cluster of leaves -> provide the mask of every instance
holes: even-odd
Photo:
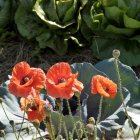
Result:
[[[79,46],[90,46],[96,56],[100,59],[109,58],[112,50],[116,48],[120,50],[123,54],[120,58],[123,63],[135,66],[139,64],[140,54],[140,34],[139,30],[140,26],[140,7],[139,0],[112,0],[111,2],[108,0],[68,0],[70,1],[62,0],[50,0],[46,2],[45,0],[27,0],[23,1],[17,0],[16,2],[13,0],[0,0],[0,34],[4,33],[10,26],[8,25],[12,25],[11,22],[14,18],[15,23],[20,34],[27,39],[37,43],[39,47],[36,47],[34,52],[35,54],[39,52],[41,48],[45,48],[48,47],[55,51],[57,54],[62,55],[67,52],[68,45],[72,42]]]
[[[98,58],[102,59],[106,58],[111,57],[111,54],[112,50],[116,48],[120,50],[123,54],[120,58],[121,61],[126,64],[133,65],[138,65],[139,63],[138,59],[140,58],[140,31],[139,33],[140,25],[140,5],[138,0],[111,0],[113,1],[105,0],[90,0],[89,2],[84,9],[82,16],[83,16],[83,24],[81,28],[82,32],[87,39],[91,41],[91,47],[94,53],[97,54]]]
[[[118,80],[115,68],[114,67],[114,59],[109,59],[98,63],[94,66],[89,63],[76,63],[71,65],[72,70],[79,73],[78,78],[84,85],[84,89],[81,94],[80,99],[81,97],[81,106],[82,118],[86,124],[88,118],[92,116],[96,119],[98,114],[99,108],[99,95],[95,95],[90,93],[90,85],[91,79],[93,75],[101,75],[106,76],[111,79],[118,84]],[[114,99],[106,98],[103,99],[103,107],[101,119],[97,127],[98,131],[98,135],[100,138],[101,133],[105,131],[106,135],[111,138],[116,137],[118,129],[123,128],[123,133],[122,133],[124,138],[128,138],[132,137],[132,134],[126,132],[130,131],[128,123],[123,106],[122,107],[122,102],[120,98],[120,94],[119,91]],[[136,76],[132,69],[130,67],[123,64],[119,61],[119,66],[122,82],[122,86],[124,101],[128,108],[128,113],[132,119],[132,120],[136,127],[136,133],[139,126],[140,126],[139,122],[140,106],[140,100],[139,102],[140,94],[140,80]],[[19,129],[18,125],[22,124],[21,123],[21,114],[20,107],[18,104],[18,98],[13,95],[8,93],[6,85],[0,87],[0,95],[3,99],[4,108],[11,120],[17,120],[15,121],[17,132]],[[4,129],[6,132],[6,138],[13,137],[15,140],[15,136],[9,128],[10,127],[7,119],[3,111],[2,106],[0,106],[0,114],[3,114],[0,117],[0,129]],[[73,128],[73,124],[70,116],[64,111],[63,121],[64,121],[68,130],[71,131]],[[75,121],[79,120],[77,115],[78,113],[75,104],[78,101],[74,98],[69,100],[71,107],[73,116],[74,114]],[[55,126],[56,132],[58,127],[60,114],[56,111],[52,111],[51,114],[53,125]],[[48,99],[54,107],[55,104],[53,98],[45,94],[41,95],[44,100]],[[25,129],[27,128],[26,124],[21,133],[22,138],[31,139],[31,136],[26,135]],[[66,110],[66,105],[64,100],[63,110]],[[30,123],[26,119],[25,124]]]

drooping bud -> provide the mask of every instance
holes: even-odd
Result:
[[[15,121],[11,120],[9,122],[12,127],[14,127],[14,122]]]
[[[88,123],[91,124],[95,124],[95,120],[94,117],[90,117],[88,120]]]
[[[89,123],[89,124],[86,125],[86,127],[89,133],[92,133],[94,130],[94,125]]]
[[[120,51],[116,49],[114,49],[112,54],[115,59],[118,59],[120,55]]]

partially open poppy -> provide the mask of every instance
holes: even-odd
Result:
[[[96,94],[98,93],[105,97],[110,98],[112,98],[116,96],[117,92],[117,85],[112,81],[105,77],[100,75],[97,75],[92,77],[91,86],[91,93]]]
[[[78,73],[74,74],[73,75],[69,64],[64,62],[59,62],[61,63],[58,63],[52,66],[48,71],[46,75],[46,85],[47,93],[52,96],[56,98],[60,98],[67,99],[71,98],[74,94],[76,92],[81,92],[83,88],[83,84],[79,81],[78,82],[77,77]]]
[[[11,93],[17,96],[23,97],[27,97],[32,88],[33,88],[37,91],[41,91],[39,90],[44,87],[45,81],[46,80],[45,73],[39,68],[31,68],[28,63],[24,62],[19,62],[21,63],[16,64],[13,69],[12,74],[12,79],[11,77],[10,83],[8,87],[10,92]]]
[[[48,109],[51,109],[52,107],[49,102],[49,101],[46,100],[46,101],[40,99],[39,95],[37,94],[36,93],[34,89],[32,89],[32,90],[27,98],[21,98],[20,100],[21,106],[21,110],[25,110],[27,114],[28,120],[30,121],[39,120],[40,123],[46,116],[45,112],[43,108],[47,106],[48,106]]]

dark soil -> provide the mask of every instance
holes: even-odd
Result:
[[[72,49],[68,51],[66,55],[60,56],[58,55],[48,48],[43,50],[36,56],[32,56],[31,53],[34,48],[34,46],[29,44],[24,41],[18,40],[20,41],[15,41],[7,41],[0,43],[0,84],[8,80],[8,75],[10,75],[14,65],[19,62],[21,61],[25,61],[29,63],[32,67],[39,67],[43,69],[46,72],[49,67],[58,62],[67,62],[71,64],[77,62],[75,63],[89,62],[93,64],[97,63],[99,60],[96,59],[93,54],[90,48],[84,48],[72,47]]]

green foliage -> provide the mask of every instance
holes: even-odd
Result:
[[[83,22],[81,26],[81,30],[86,39],[91,42],[91,47],[96,56],[101,59],[111,57],[111,54],[112,50],[117,49],[121,50],[122,54],[120,58],[122,62],[131,66],[135,65],[135,66],[139,64],[140,55],[140,40],[139,36],[140,20],[140,5],[138,0],[127,0],[129,1],[121,0],[112,0],[111,2],[108,0],[100,0],[96,1],[92,0],[86,5],[82,14],[83,20]]]
[[[78,0],[60,1],[52,0],[47,1],[43,0],[38,0],[34,1],[30,0],[26,0],[25,2],[21,2],[19,5],[18,9],[15,16],[15,21],[17,25],[19,31],[21,35],[28,39],[32,39],[37,41],[39,44],[40,48],[36,48],[36,53],[42,48],[50,47],[52,49],[58,54],[62,55],[66,53],[68,45],[68,40],[70,39],[80,46],[84,45],[80,43],[80,38],[76,38],[76,34],[79,30],[80,25],[81,21],[81,11],[87,2],[86,0],[82,1]]]
[[[12,0],[0,0],[0,37],[1,35],[1,34],[8,30],[12,23],[15,10],[15,1],[14,0],[10,1]]]

